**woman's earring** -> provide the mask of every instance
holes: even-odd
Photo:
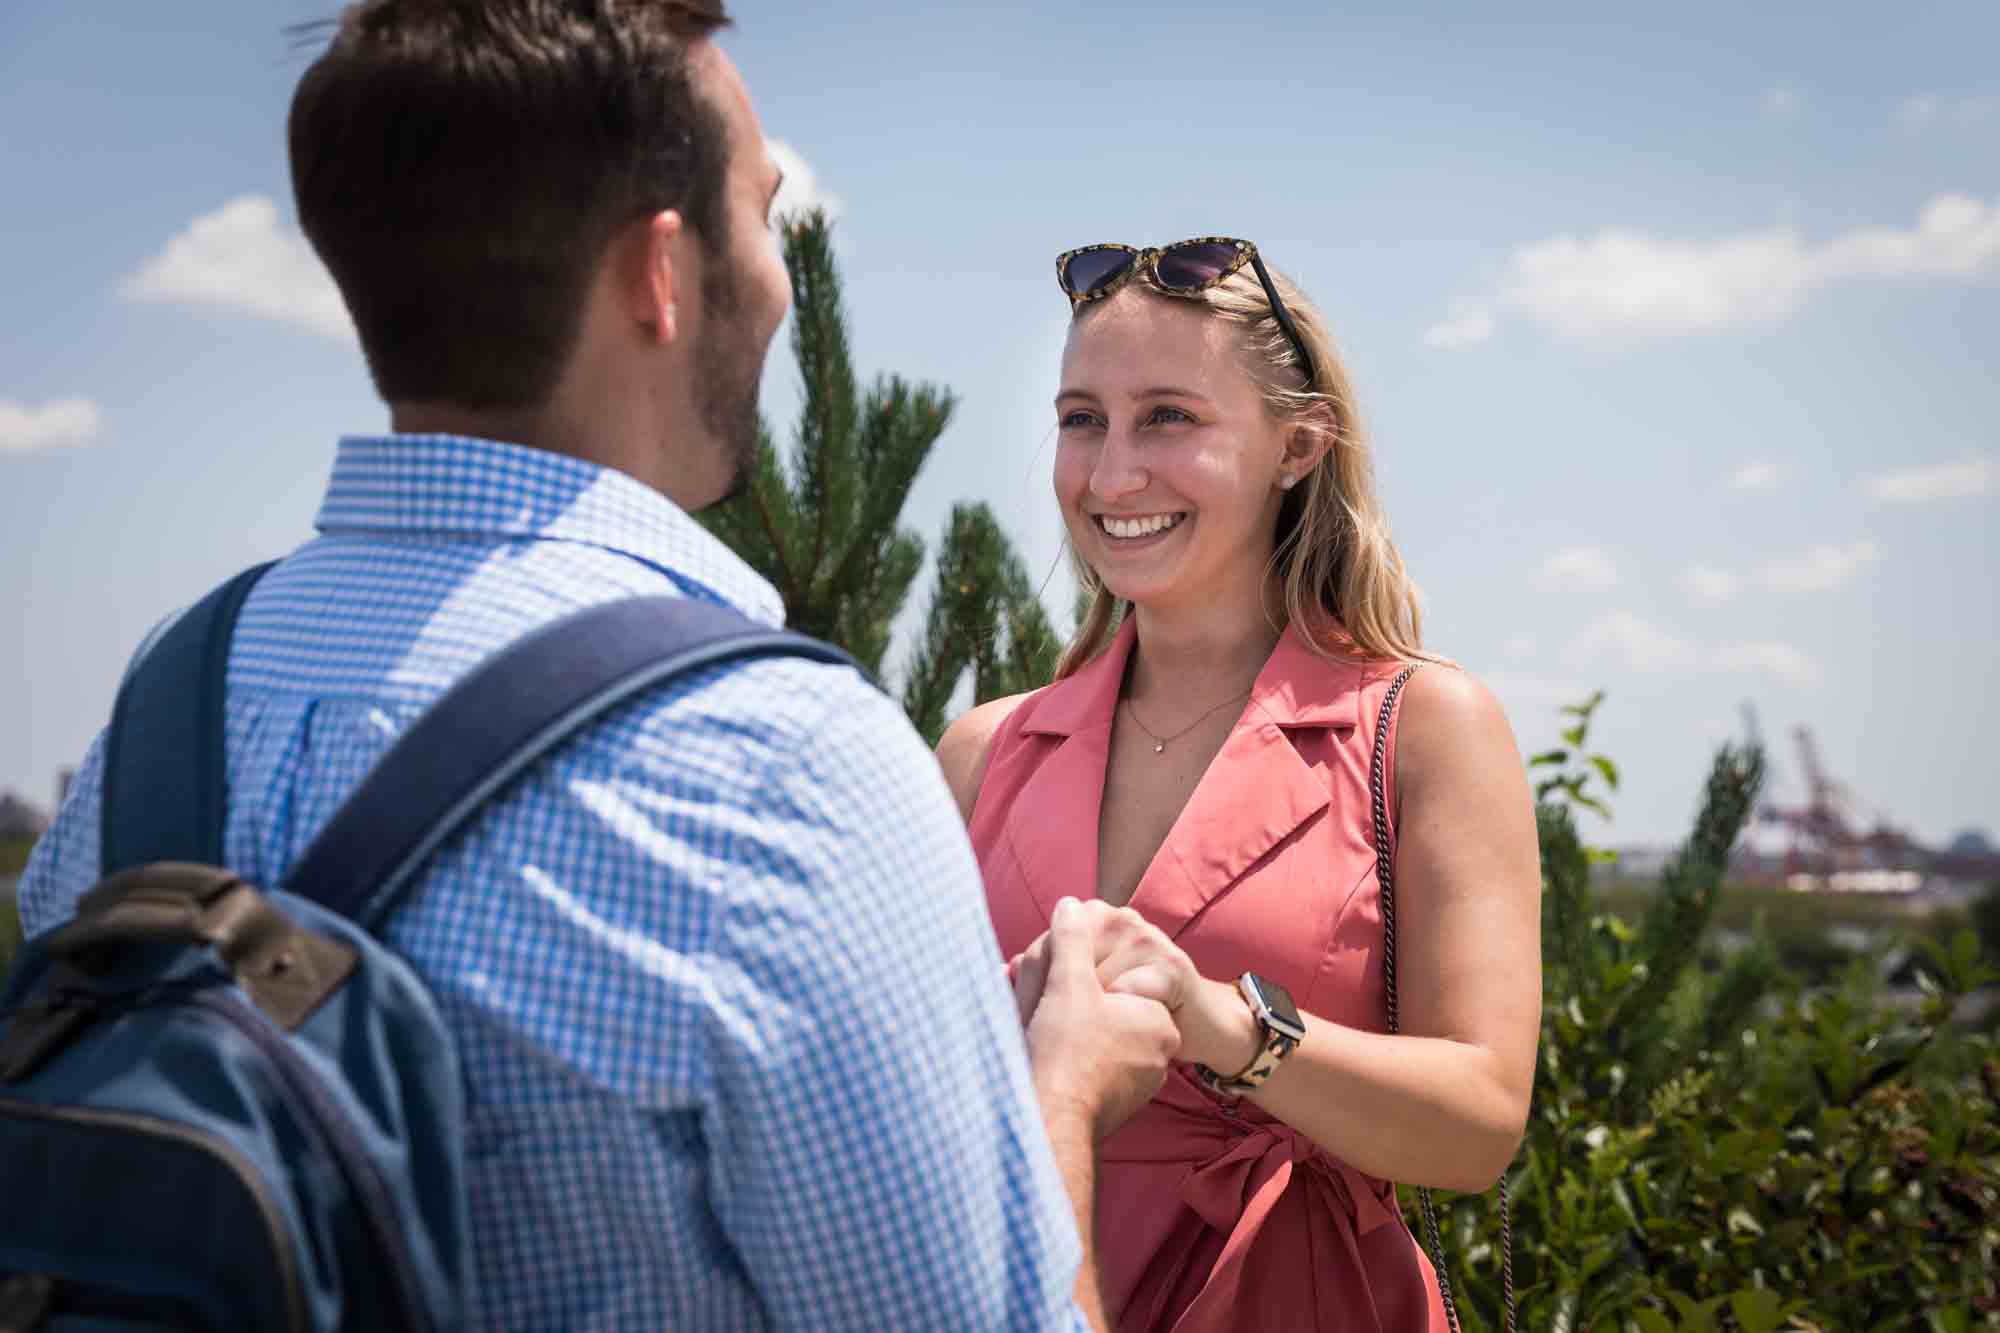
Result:
[[[1287,473],[1280,478],[1279,484],[1281,489],[1289,491],[1298,482],[1298,475]]]

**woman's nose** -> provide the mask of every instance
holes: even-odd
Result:
[[[1142,490],[1148,484],[1149,476],[1141,465],[1137,449],[1127,433],[1114,428],[1106,432],[1091,477],[1091,492],[1100,499],[1115,500]]]

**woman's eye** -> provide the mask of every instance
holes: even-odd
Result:
[[[1193,421],[1191,415],[1176,407],[1163,405],[1155,408],[1149,416],[1149,421],[1159,421],[1164,420],[1170,423],[1184,423]]]
[[[1065,414],[1059,418],[1059,428],[1066,429],[1088,426],[1094,423],[1094,419],[1090,413],[1081,410],[1077,410]]]

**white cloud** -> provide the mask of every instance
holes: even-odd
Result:
[[[1897,119],[1908,130],[1921,130],[1940,124],[1979,125],[2000,116],[2000,97],[1989,95],[1976,95],[1954,98],[1941,97],[1936,95],[1921,95],[1908,98],[1897,109]]]
[[[1782,475],[1782,469],[1778,464],[1765,461],[1755,461],[1745,465],[1733,474],[1729,482],[1730,489],[1740,491],[1765,490],[1775,488]]]
[[[1573,644],[1574,654],[1585,660],[1608,656],[1623,670],[1647,673],[1694,674],[1712,672],[1762,674],[1794,687],[1812,687],[1824,678],[1819,665],[1792,646],[1778,641],[1734,641],[1711,650],[1689,641],[1628,611],[1617,611],[1602,617],[1583,632]]]
[[[1866,485],[1872,497],[1881,501],[1911,503],[1983,494],[1991,487],[1996,469],[1993,458],[1988,457],[1875,476]]]
[[[1766,674],[1785,684],[1803,688],[1815,687],[1824,677],[1818,664],[1790,645],[1777,641],[1740,641],[1724,644],[1714,657],[1719,669]]]
[[[38,450],[83,445],[93,438],[101,427],[101,414],[95,404],[82,398],[52,400],[37,409],[11,399],[0,399],[0,454],[33,452]]]
[[[823,208],[830,219],[838,217],[842,210],[842,201],[836,196],[822,189],[814,170],[792,146],[782,140],[766,139],[767,150],[783,174],[783,179],[772,209],[773,221],[786,215],[805,211],[815,207]]]
[[[1898,120],[1907,128],[1922,128],[1937,119],[1941,106],[1940,99],[1934,96],[1924,95],[1907,98],[1898,109]]]
[[[1732,599],[1740,588],[1740,579],[1734,574],[1708,566],[1696,564],[1684,571],[1679,584],[1690,600],[1699,606],[1710,607],[1721,605]]]
[[[1490,337],[1495,326],[1491,312],[1479,310],[1466,313],[1434,326],[1425,333],[1423,340],[1427,346],[1443,349],[1451,349],[1479,343]]]
[[[1763,107],[1766,113],[1778,118],[1790,118],[1800,113],[1805,101],[1804,94],[1791,86],[1780,85],[1766,91],[1763,97]]]
[[[1991,205],[1964,194],[1943,194],[1925,204],[1913,231],[1884,227],[1862,228],[1833,239],[1810,259],[1815,281],[1851,276],[1870,277],[1926,276],[1931,277],[1971,277],[2000,260],[2000,198]]]
[[[122,292],[131,299],[208,305],[244,311],[337,338],[352,337],[351,323],[335,285],[301,234],[280,222],[277,207],[268,196],[242,195],[197,218],[167,243],[163,250],[123,284]]]
[[[1576,640],[1573,651],[1586,658],[1609,654],[1625,669],[1650,672],[1679,669],[1691,665],[1696,659],[1691,646],[1685,641],[1629,611],[1616,611],[1608,614],[1592,624]]]
[[[1610,228],[1588,237],[1564,234],[1518,248],[1499,291],[1500,301],[1563,333],[1584,337],[1616,332],[1681,336],[1776,319],[1788,314],[1807,291],[1844,280],[1907,277],[1972,277],[2000,266],[2000,199],[1990,203],[1962,194],[1946,193],[1927,201],[1912,228],[1866,227],[1836,236],[1814,248],[1789,225],[1698,241],[1661,238],[1633,229]]]
[[[1808,261],[1795,234],[1779,229],[1696,243],[1655,239],[1635,231],[1607,230],[1585,240],[1568,234],[1520,248],[1513,257],[1506,295],[1511,304],[1565,333],[1586,336],[1621,330],[1676,334],[1705,331],[1733,323],[1772,319],[1788,311],[1807,280]]]
[[[1601,549],[1593,547],[1576,547],[1557,552],[1545,562],[1543,572],[1545,579],[1586,588],[1603,588],[1615,585],[1617,581],[1617,570]]]
[[[1846,582],[1867,565],[1879,559],[1880,551],[1873,541],[1864,539],[1842,546],[1820,545],[1801,556],[1770,562],[1761,573],[1762,580],[1767,587],[1780,592],[1805,592],[1830,590]]]
[[[1483,674],[1480,679],[1501,701],[1506,711],[1520,727],[1522,718],[1538,718],[1560,705],[1576,703],[1588,697],[1592,688],[1582,680],[1503,672]]]

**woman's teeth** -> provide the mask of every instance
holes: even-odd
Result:
[[[1113,538],[1129,539],[1152,535],[1178,525],[1186,516],[1183,512],[1125,519],[1100,514],[1099,522],[1104,531]]]

